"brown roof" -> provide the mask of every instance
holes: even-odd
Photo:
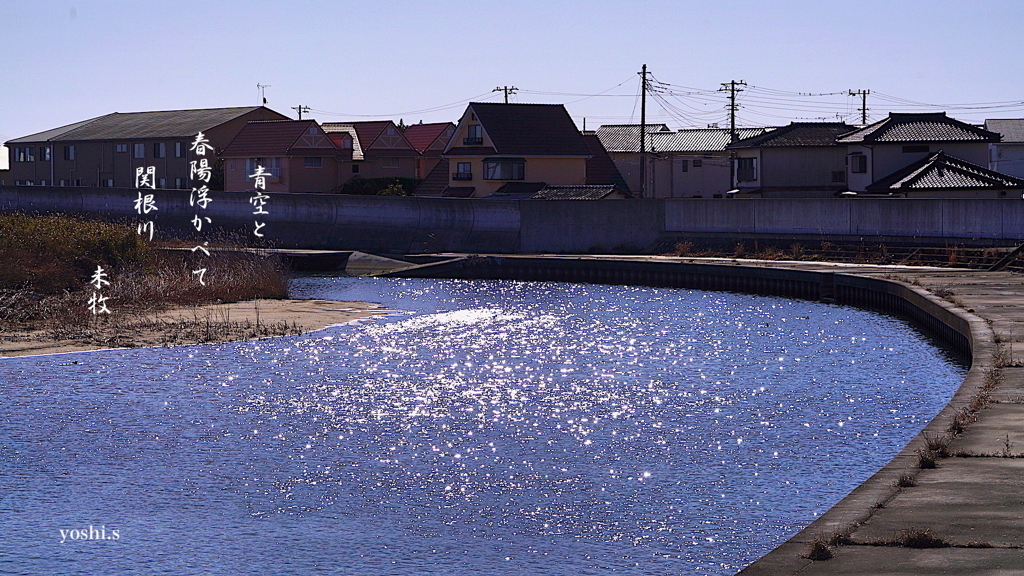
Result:
[[[592,156],[586,160],[586,185],[599,185],[610,184],[622,190],[628,190],[628,186],[597,135],[590,134],[583,137]]]
[[[276,121],[255,121],[247,123],[219,156],[224,157],[257,157],[314,156],[341,152],[319,127],[315,120],[278,120]],[[301,141],[301,137],[308,133],[311,127],[323,138],[322,147],[311,147],[308,142]]]
[[[527,104],[469,103],[469,109],[473,112],[494,146],[494,153],[505,155],[580,156],[589,156],[590,152],[579,131],[564,107],[559,104]],[[469,154],[469,150],[449,148],[445,154]]]
[[[604,199],[611,195],[623,192],[612,185],[603,185],[591,186],[547,186],[535,193],[530,199],[553,200],[599,200]]]
[[[417,186],[412,194],[415,196],[441,196],[448,185],[449,181],[449,172],[450,165],[448,159],[441,159],[427,175]]]
[[[454,130],[455,126],[452,122],[445,122],[441,123],[419,124],[412,125],[407,127],[403,134],[412,146],[422,155],[436,141],[444,135],[447,130]],[[447,141],[442,143],[446,145]]]
[[[222,108],[122,113],[116,112],[81,122],[12,140],[10,143],[15,144],[24,142],[114,140],[153,138],[190,138],[202,131],[206,131],[246,114],[260,110],[264,110],[283,119],[285,116],[264,107],[246,107]]]

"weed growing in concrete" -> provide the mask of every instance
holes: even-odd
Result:
[[[904,488],[913,487],[917,486],[917,482],[915,477],[910,474],[901,474],[894,483],[895,487]]]
[[[907,528],[899,531],[896,538],[896,543],[901,546],[909,548],[916,548],[920,549],[929,548],[941,548],[948,547],[951,545],[941,538],[937,537],[932,534],[931,529],[925,528]]]
[[[812,541],[806,558],[815,561],[821,561],[828,560],[834,557],[834,555],[831,548],[825,539],[821,537],[817,537]]]

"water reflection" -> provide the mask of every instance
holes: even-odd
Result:
[[[75,562],[121,562],[138,574],[187,569],[192,574],[252,573],[309,574],[311,569],[360,574],[517,574],[666,573],[731,574],[810,521],[891,457],[948,399],[964,372],[900,322],[844,307],[739,295],[608,286],[497,282],[382,281],[314,278],[299,280],[297,288],[309,297],[376,301],[409,314],[302,336],[241,344],[88,354],[82,364],[57,368],[57,358],[4,361],[13,383],[2,399],[11,413],[0,429],[9,471],[3,485],[19,495],[2,500],[7,527],[87,521],[123,524],[120,548],[77,548]],[[35,568],[55,567],[51,546],[39,548]],[[176,537],[191,542],[185,554],[168,555],[166,545]],[[201,525],[204,541],[188,538]]]

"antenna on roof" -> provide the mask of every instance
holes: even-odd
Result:
[[[259,99],[260,105],[267,105],[267,100],[265,97],[265,88],[270,87],[270,85],[264,85],[257,83],[257,86],[259,94]]]
[[[292,109],[297,110],[298,114],[298,120],[302,120],[302,114],[304,111],[309,113],[310,109],[308,106],[300,105],[296,107],[291,107]]]

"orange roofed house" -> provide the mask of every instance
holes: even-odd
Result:
[[[225,191],[245,191],[253,189],[253,176],[258,166],[263,166],[270,175],[266,181],[268,192],[330,192],[338,186],[343,168],[351,159],[351,150],[341,150],[314,120],[280,120],[276,121],[260,121],[247,123],[219,156],[224,159]]]
[[[440,191],[443,197],[485,197],[500,192],[537,191],[546,185],[569,186],[587,186],[587,161],[592,155],[587,143],[563,106],[559,104],[526,104],[470,103],[459,122],[443,156],[449,163],[446,186]]]
[[[402,131],[393,121],[381,121],[353,122],[325,122],[321,126],[340,149],[351,150],[351,161],[347,173],[342,175],[341,184],[355,177],[369,178],[392,177],[413,178],[417,176],[418,159],[420,154],[405,137]]]

